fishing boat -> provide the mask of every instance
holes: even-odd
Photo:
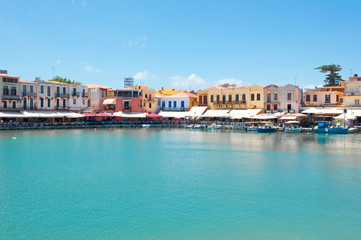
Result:
[[[315,133],[328,133],[333,134],[331,133],[338,134],[347,134],[349,131],[349,127],[337,126],[330,126],[330,123],[326,122],[319,122],[317,126],[313,127],[312,130]]]
[[[193,128],[194,129],[201,129],[202,127],[202,125],[196,124],[198,125],[194,125]]]
[[[285,129],[285,133],[300,133],[302,131],[302,127],[300,127],[298,126],[299,122],[297,121],[289,121],[284,124],[286,124]]]
[[[209,126],[206,128],[209,130],[217,130],[222,126],[215,124],[213,124]]]
[[[149,128],[150,126],[150,124],[142,124],[142,128]]]
[[[258,127],[257,131],[263,133],[271,133],[276,132],[277,128],[273,126],[261,126],[263,127]]]
[[[185,125],[184,128],[189,129],[193,128],[193,125],[191,124],[187,125]]]

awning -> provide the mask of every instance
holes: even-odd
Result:
[[[342,114],[344,110],[342,109],[326,108],[309,108],[309,109],[302,111],[302,113],[307,114],[324,114],[333,115],[331,114],[337,115]]]
[[[163,116],[153,113],[151,113],[145,116],[148,118],[158,118],[163,117]]]
[[[229,114],[230,110],[208,110],[201,116],[204,117],[210,117],[210,118],[214,117],[225,118],[229,118],[230,116]]]
[[[295,116],[284,116],[279,119],[281,120],[294,120],[298,118]]]
[[[144,118],[146,117],[146,113],[136,112],[123,112],[121,117],[124,118]]]
[[[4,112],[0,112],[0,118],[24,118],[24,115],[22,113],[18,112],[15,112],[8,111]]]
[[[207,108],[205,105],[205,107],[201,106],[194,106],[196,107],[192,107],[188,112],[186,112],[185,116],[196,117],[200,117],[204,113]]]
[[[85,117],[85,115],[77,113],[72,113],[68,115],[65,116],[68,118],[80,118]]]
[[[300,113],[291,113],[283,115],[280,119],[283,120],[294,120],[301,117],[307,117],[308,115]]]
[[[347,119],[350,120],[356,120],[357,118],[357,117],[354,112],[353,110],[348,110],[346,114],[346,116],[344,113],[339,115],[339,116],[334,117],[334,119],[341,120]]]
[[[262,109],[246,109],[244,110],[232,110],[230,113],[230,118],[233,119],[237,119],[250,118],[262,111]]]
[[[162,111],[158,114],[164,117],[165,118],[185,118],[185,116],[187,113],[188,112],[184,112],[168,111]]]
[[[279,116],[275,114],[258,114],[260,115],[256,115],[250,118],[254,119],[258,119],[262,120],[269,119],[276,119],[281,116]]]
[[[106,99],[103,101],[103,105],[115,105],[116,103],[116,99]]]

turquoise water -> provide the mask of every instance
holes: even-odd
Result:
[[[0,239],[188,239],[360,239],[361,233],[361,134],[345,135],[289,134],[280,133],[268,134],[233,132],[205,132],[192,130],[124,129],[98,129],[94,130],[58,130],[57,134],[52,131],[16,131],[0,132]]]

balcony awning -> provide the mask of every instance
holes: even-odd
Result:
[[[327,108],[315,108],[313,107],[306,110],[302,111],[302,113],[307,114],[314,114],[319,115],[323,114],[328,115],[337,115],[342,114],[344,110],[343,109]]]
[[[106,99],[103,101],[103,105],[115,105],[116,103],[116,99]]]
[[[280,115],[272,114],[258,114],[260,115],[256,115],[250,118],[255,119],[264,120],[271,119],[276,119],[280,117]]]
[[[231,111],[229,110],[209,110],[205,112],[202,116],[203,117],[214,117],[225,118],[229,118],[230,116],[229,112]]]
[[[246,109],[244,110],[232,110],[230,113],[230,118],[233,119],[237,119],[250,118],[256,115],[263,110],[261,109]]]

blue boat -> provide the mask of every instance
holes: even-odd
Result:
[[[315,133],[321,133],[346,134],[349,132],[349,128],[347,127],[338,126],[336,127],[329,127],[329,123],[327,122],[319,122],[317,126],[312,128],[312,131]]]
[[[258,132],[265,133],[271,133],[276,132],[277,129],[275,127],[271,126],[267,126],[263,127],[259,127],[257,130]]]

